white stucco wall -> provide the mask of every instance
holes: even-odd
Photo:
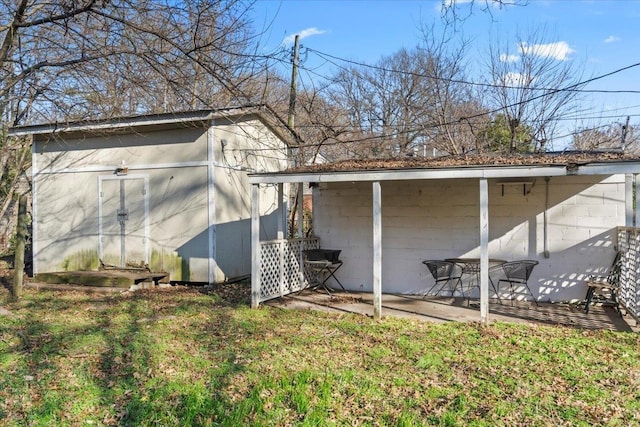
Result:
[[[489,226],[490,232],[489,257],[508,260],[531,259],[541,262],[533,271],[529,284],[535,296],[543,300],[566,301],[583,299],[585,293],[584,280],[588,274],[608,268],[614,256],[615,226],[624,225],[624,177],[583,177],[552,177],[548,184],[547,221],[548,259],[545,255],[544,211],[547,192],[545,178],[537,178],[533,185],[511,185],[503,186],[489,179]],[[441,259],[453,257],[479,257],[479,184],[477,180],[454,179],[425,181],[382,182],[382,199],[383,293],[424,293],[434,280],[421,261],[427,259]],[[324,248],[342,249],[343,266],[339,272],[340,281],[349,289],[372,291],[372,183],[330,183],[321,185],[314,190],[314,230]]]

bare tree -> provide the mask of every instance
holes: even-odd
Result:
[[[0,10],[7,21],[0,23],[2,42],[0,49],[0,110],[5,120],[11,124],[33,121],[119,115],[209,107],[214,103],[245,103],[252,95],[243,94],[240,87],[243,80],[253,77],[260,62],[252,59],[250,50],[254,41],[250,23],[246,15],[251,3],[243,0],[191,0],[180,2],[157,0],[118,0],[106,2],[96,0],[40,2],[22,0],[17,3],[1,0]]]
[[[443,21],[455,27],[456,24],[465,20],[477,11],[492,16],[494,11],[513,6],[523,6],[528,4],[528,0],[466,0],[462,1],[458,0],[441,0],[441,6],[440,10]]]
[[[414,49],[403,49],[371,65],[361,64],[342,69],[333,78],[333,85],[329,96],[333,105],[340,106],[348,111],[347,119],[352,130],[348,136],[357,141],[359,155],[363,157],[380,156],[439,154],[459,154],[475,149],[475,140],[472,127],[463,118],[481,114],[484,110],[474,94],[473,87],[465,81],[465,55],[468,44],[463,40],[454,41],[450,26],[437,33],[434,28],[425,26],[422,30],[422,42]]]
[[[578,150],[623,150],[626,152],[640,154],[640,135],[633,126],[625,127],[627,126],[619,123],[613,123],[601,126],[584,127],[577,130],[572,139],[571,148]]]
[[[0,120],[2,124],[0,135],[0,185],[3,189],[0,213],[4,212],[14,193],[15,176],[21,174],[29,165],[29,155],[24,155],[28,140],[6,141],[6,126],[47,121],[58,121],[215,107],[252,103],[261,92],[246,83],[255,80],[266,59],[254,56],[256,41],[247,12],[251,6],[251,0],[187,0],[179,2],[168,0],[56,0],[47,2],[36,0],[0,0]]]
[[[574,110],[580,94],[578,89],[582,88],[581,75],[577,70],[577,66],[570,56],[573,51],[565,42],[550,42],[546,30],[542,29],[534,32],[525,38],[518,37],[515,44],[503,36],[490,47],[488,67],[491,80],[485,83],[490,87],[486,92],[485,97],[488,107],[506,119],[510,130],[510,141],[508,151],[522,151],[522,145],[530,146],[530,150],[543,150],[546,142],[552,139],[559,119]],[[533,137],[533,144],[530,140],[518,141],[518,135],[529,135],[529,132],[522,132],[523,125],[530,129]]]

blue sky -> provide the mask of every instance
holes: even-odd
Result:
[[[504,41],[512,40],[512,50],[517,52],[516,33],[526,34],[542,26],[546,27],[546,42],[554,45],[554,51],[563,55],[559,60],[574,61],[583,72],[584,78],[601,75],[640,62],[640,0],[530,0],[525,6],[508,6],[501,9],[491,8],[491,13],[483,13],[478,6],[482,4],[476,0],[475,12],[459,25],[465,38],[471,40],[470,56],[473,64],[485,57],[492,39],[499,37]],[[421,34],[418,27],[422,24],[438,24],[441,2],[437,0],[420,1],[278,0],[257,0],[252,17],[257,28],[267,28],[262,40],[268,51],[274,51],[295,34],[303,34],[301,44],[305,47],[342,58],[371,63],[404,47],[412,48],[420,42]],[[589,94],[582,103],[588,117],[604,117],[601,122],[622,122],[631,114],[631,123],[640,126],[640,93],[632,94]],[[591,83],[586,89],[640,91],[640,66]],[[305,67],[312,68],[317,75],[329,75],[332,66],[310,53],[306,58]]]

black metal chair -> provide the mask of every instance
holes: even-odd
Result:
[[[462,286],[462,270],[461,266],[453,262],[438,260],[426,260],[421,262],[426,265],[435,280],[433,286],[424,294],[423,298],[431,294],[434,288],[440,286],[435,293],[436,296],[446,288],[449,284],[453,283],[453,287],[451,289],[451,296],[455,295],[455,290],[459,287],[464,297],[464,292]]]
[[[315,249],[313,250],[303,250],[305,270],[311,289],[321,287],[327,294],[331,296],[331,289],[326,282],[332,277],[345,293],[346,290],[340,281],[335,275],[336,271],[344,264],[339,258],[341,250],[327,249]]]
[[[585,306],[584,310],[588,315],[590,306],[597,291],[602,295],[608,291],[609,297],[604,299],[604,303],[608,303],[614,306],[621,316],[622,314],[618,297],[618,291],[620,284],[620,278],[622,266],[622,252],[618,251],[615,256],[610,270],[607,276],[597,276],[593,275],[588,277],[587,284],[588,288],[584,302]]]
[[[489,276],[493,287],[493,280],[491,277],[491,273],[499,270],[502,270],[504,277],[499,277],[497,289],[494,285],[494,290],[499,291],[500,285],[503,281],[509,283],[512,305],[515,296],[514,285],[524,286],[531,296],[537,307],[538,303],[528,285],[528,280],[535,266],[538,265],[538,261],[530,260],[518,260],[497,265],[491,268]]]

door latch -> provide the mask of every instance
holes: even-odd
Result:
[[[125,208],[126,209],[118,209],[117,212],[117,220],[122,223],[123,222],[128,221],[129,214],[129,210]]]

